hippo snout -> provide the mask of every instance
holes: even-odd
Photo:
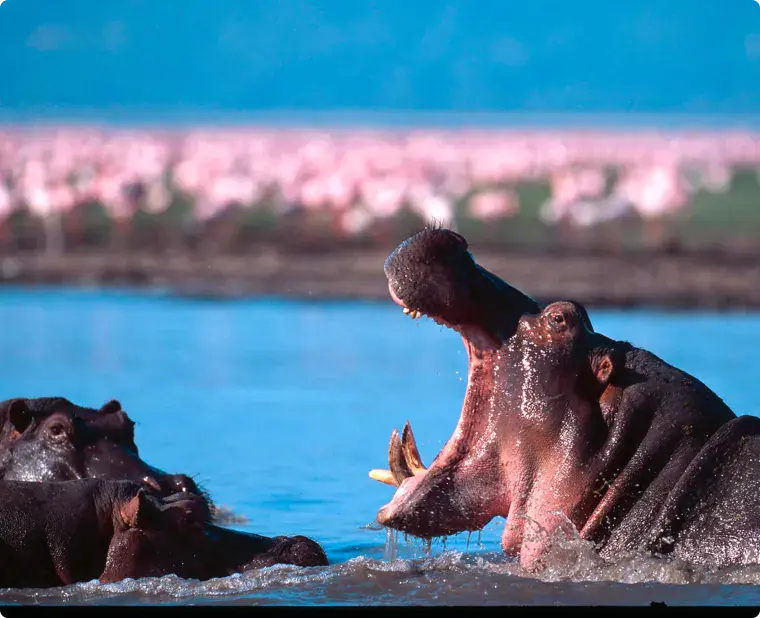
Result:
[[[156,474],[154,475],[146,475],[142,480],[143,486],[153,492],[164,497],[179,494],[191,494],[200,495],[201,493],[197,485],[191,478],[181,474],[175,475],[164,475]]]
[[[389,526],[393,519],[392,511],[389,505],[386,505],[378,510],[376,517],[376,522],[383,526]]]
[[[244,572],[248,570],[262,568],[278,564],[287,564],[302,567],[329,566],[328,558],[321,546],[313,540],[303,536],[286,537],[285,535],[267,539],[269,547],[262,553],[258,554],[255,558],[248,560],[246,564],[239,568],[234,572]]]
[[[431,533],[432,522],[424,517],[420,517],[418,509],[410,508],[404,510],[397,508],[395,504],[391,503],[381,508],[376,515],[376,521],[381,525],[388,528],[399,530],[412,535],[424,538],[426,537],[437,536],[444,533],[440,532]]]
[[[173,502],[193,498],[199,500],[205,505],[206,513],[206,519],[210,520],[212,516],[213,505],[207,494],[197,485],[193,479],[188,476],[181,474],[164,474],[159,471],[155,471],[155,474],[146,476],[142,479],[142,484],[145,490],[154,495]]]
[[[302,567],[325,566],[329,564],[328,560],[324,551],[320,545],[314,541],[304,536],[294,536],[292,537],[274,537],[278,544],[273,548],[273,552],[277,554],[277,562],[284,564],[290,564]]]

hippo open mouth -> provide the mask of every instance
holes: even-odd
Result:
[[[461,419],[452,437],[428,469],[422,462],[410,424],[406,423],[401,435],[395,429],[391,437],[388,454],[389,470],[372,470],[370,478],[398,487],[392,502],[380,509],[377,516],[378,523],[422,537],[430,537],[480,529],[494,517],[508,514],[509,502],[501,490],[504,480],[497,440],[492,439],[499,423],[493,407],[490,414],[483,414],[483,402],[492,400],[495,364],[490,361],[514,333],[519,317],[525,313],[536,313],[540,310],[534,301],[475,263],[462,236],[445,229],[426,228],[399,246],[384,264],[391,297],[413,320],[425,316],[461,334],[469,359],[468,387]]]

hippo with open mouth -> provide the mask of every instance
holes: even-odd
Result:
[[[507,518],[501,547],[529,570],[541,569],[555,537],[571,525],[583,538],[594,543],[604,559],[638,548],[713,567],[760,562],[760,418],[737,415],[703,383],[645,350],[595,332],[585,308],[574,302],[556,302],[544,308],[473,261],[464,237],[445,229],[427,228],[400,244],[384,264],[391,297],[412,319],[425,315],[461,334],[469,359],[468,384],[460,418],[453,435],[428,469],[423,465],[408,421],[400,437],[394,429],[389,446],[389,470],[372,470],[370,477],[398,488],[391,502],[380,509],[376,520],[385,526],[425,538],[481,529],[497,515]]]

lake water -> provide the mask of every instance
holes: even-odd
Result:
[[[168,471],[195,474],[217,502],[247,517],[250,523],[238,527],[266,535],[303,534],[323,543],[332,566],[309,569],[281,566],[203,583],[168,577],[102,586],[94,582],[45,591],[2,591],[0,601],[34,603],[429,604],[577,604],[664,603],[760,605],[760,566],[713,574],[642,556],[628,556],[613,565],[601,565],[584,543],[567,543],[576,558],[560,570],[549,570],[535,580],[502,556],[498,544],[504,520],[492,521],[480,535],[465,534],[434,542],[431,547],[369,527],[378,508],[390,499],[393,489],[368,479],[368,470],[387,465],[387,445],[392,430],[411,420],[424,462],[429,463],[454,431],[466,386],[467,359],[459,336],[427,320],[412,322],[392,303],[306,303],[266,300],[211,302],[177,299],[164,294],[109,291],[4,289],[0,291],[0,398],[62,395],[82,405],[97,406],[116,397],[137,423],[136,440],[145,460]],[[591,311],[596,330],[646,348],[700,378],[724,398],[737,414],[760,413],[760,314],[685,314],[652,312]]]

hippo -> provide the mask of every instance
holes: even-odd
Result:
[[[169,474],[151,466],[140,458],[134,439],[134,422],[123,410],[119,400],[108,401],[99,410],[79,406],[62,397],[45,397],[29,399],[18,398],[0,402],[0,479],[33,481],[68,480],[83,478],[130,480],[143,483],[147,489],[163,496],[184,492],[196,494],[203,497],[212,509],[209,498],[190,477],[183,474]]]
[[[322,566],[328,563],[323,550],[317,543],[305,537],[266,537],[222,528],[208,522],[208,510],[200,496],[186,493],[160,498],[147,492],[141,484],[128,481],[106,481],[95,478],[41,483],[0,480],[0,587],[45,588],[99,579],[103,584],[124,579],[173,574],[186,578],[205,579],[224,576],[273,564],[291,564],[299,566]]]
[[[442,228],[426,228],[404,242],[388,257],[384,268],[391,298],[414,320],[424,315],[461,334],[469,361],[466,395],[455,432],[428,468],[422,463],[410,422],[390,436],[388,470],[371,470],[370,477],[398,488],[391,501],[376,513],[379,524],[425,538],[481,529],[494,517],[506,517],[501,548],[528,570],[544,569],[558,535],[575,534],[592,543],[602,558],[611,560],[625,552],[640,550],[713,568],[760,562],[760,418],[738,416],[704,383],[648,351],[595,332],[587,310],[575,301],[556,302],[544,307],[475,262],[462,235]]]

